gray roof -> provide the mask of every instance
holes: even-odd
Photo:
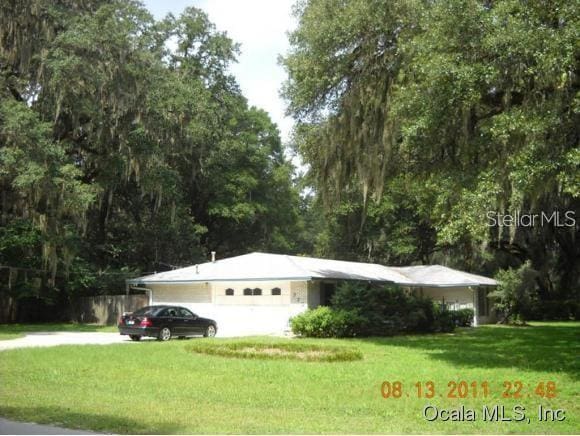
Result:
[[[399,267],[390,267],[395,270],[406,276],[413,282],[413,286],[438,287],[455,287],[478,286],[494,286],[498,283],[493,279],[483,276],[469,273],[439,265],[419,265],[421,266]]]
[[[333,279],[374,281],[392,283],[404,286],[438,286],[442,287],[492,285],[496,284],[495,280],[441,266],[391,267],[378,264],[332,260],[308,257],[253,252],[248,254],[205,263],[128,280],[129,284],[162,284],[219,281],[297,280]]]

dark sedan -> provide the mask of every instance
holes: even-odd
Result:
[[[214,320],[203,318],[196,315],[186,308],[178,306],[156,305],[144,307],[132,313],[125,313],[119,320],[118,327],[121,335],[128,335],[133,341],[138,341],[143,337],[154,337],[162,341],[169,341],[173,336],[182,338],[195,335],[202,335],[206,337],[212,337],[216,335],[217,331],[217,325]]]

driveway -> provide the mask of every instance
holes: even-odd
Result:
[[[18,422],[0,418],[0,434],[5,435],[79,435],[83,435],[99,434],[87,431],[79,430],[72,430],[49,425],[43,425],[31,423]]]
[[[21,338],[0,341],[0,351],[18,348],[37,347],[47,347],[52,346],[77,344],[81,345],[88,344],[101,344],[103,345],[121,343],[132,343],[128,336],[122,336],[117,333],[89,332],[35,332],[33,333],[28,333],[25,337]]]

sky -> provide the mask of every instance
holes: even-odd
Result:
[[[282,84],[286,77],[283,67],[278,64],[278,56],[287,52],[289,47],[286,33],[295,27],[295,20],[292,16],[291,9],[294,0],[144,0],[145,5],[156,19],[160,19],[170,12],[177,16],[188,6],[194,6],[206,12],[218,31],[225,31],[232,40],[241,45],[237,63],[230,66],[230,71],[234,75],[250,105],[264,109],[278,126],[284,143],[288,141],[293,124],[291,118],[284,116],[285,103],[279,94]]]

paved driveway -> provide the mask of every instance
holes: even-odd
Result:
[[[47,425],[43,425],[31,423],[18,422],[0,418],[0,434],[5,435],[84,435],[99,434],[81,430],[73,430]]]
[[[122,336],[117,333],[89,332],[35,332],[33,333],[28,333],[25,337],[21,338],[0,341],[0,351],[10,349],[32,347],[44,347],[60,345],[79,344],[101,344],[132,343],[128,336]]]

